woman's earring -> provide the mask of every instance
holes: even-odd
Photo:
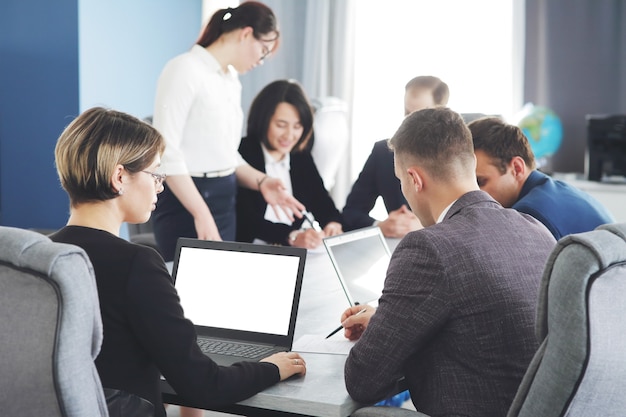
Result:
[[[120,196],[124,194],[123,190],[121,187],[118,192],[119,197]]]

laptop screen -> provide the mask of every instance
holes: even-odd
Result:
[[[324,243],[349,301],[353,306],[356,302],[363,304],[378,300],[382,292],[385,278],[390,259],[390,253],[383,236],[378,227],[373,227],[358,230],[323,239]]]
[[[288,335],[296,314],[301,282],[299,275],[303,267],[302,256],[292,252],[288,254],[276,247],[225,242],[217,242],[189,240],[190,245],[185,245],[186,238],[181,240],[174,266],[175,285],[186,317],[198,326],[280,335]]]

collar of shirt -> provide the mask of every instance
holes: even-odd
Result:
[[[515,203],[519,201],[528,194],[531,190],[537,186],[546,182],[549,178],[547,175],[535,169],[530,173],[522,187]]]
[[[214,56],[205,48],[196,44],[191,47],[190,53],[198,58],[207,68],[211,72],[215,72],[225,76],[232,77],[233,70],[230,66],[228,67],[229,71],[228,74],[224,72],[220,64]]]
[[[457,200],[454,200],[447,206],[439,216],[436,223],[441,223],[444,219],[447,213],[451,207]]]
[[[276,160],[269,152],[262,143],[262,149],[265,163],[266,167],[270,166],[274,169],[284,171],[286,171],[288,174],[290,170],[290,154],[286,154],[281,160]]]

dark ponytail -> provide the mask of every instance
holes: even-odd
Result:
[[[256,1],[247,1],[234,8],[221,9],[215,12],[209,21],[204,31],[196,43],[202,47],[206,47],[212,44],[223,34],[246,27],[252,27],[255,38],[260,39],[261,35],[274,32],[278,35],[277,21],[273,12],[268,6]]]

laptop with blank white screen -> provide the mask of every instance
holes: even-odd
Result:
[[[352,231],[322,239],[346,295],[351,305],[362,304],[376,304],[382,292],[385,278],[391,255],[384,237],[379,227],[373,226]]]
[[[306,249],[245,243],[209,241],[187,238],[179,238],[174,259],[172,274],[185,316],[193,322],[198,336],[198,343],[205,354],[221,365],[227,365],[244,360],[257,361],[277,352],[291,350],[292,346],[306,258]]]

